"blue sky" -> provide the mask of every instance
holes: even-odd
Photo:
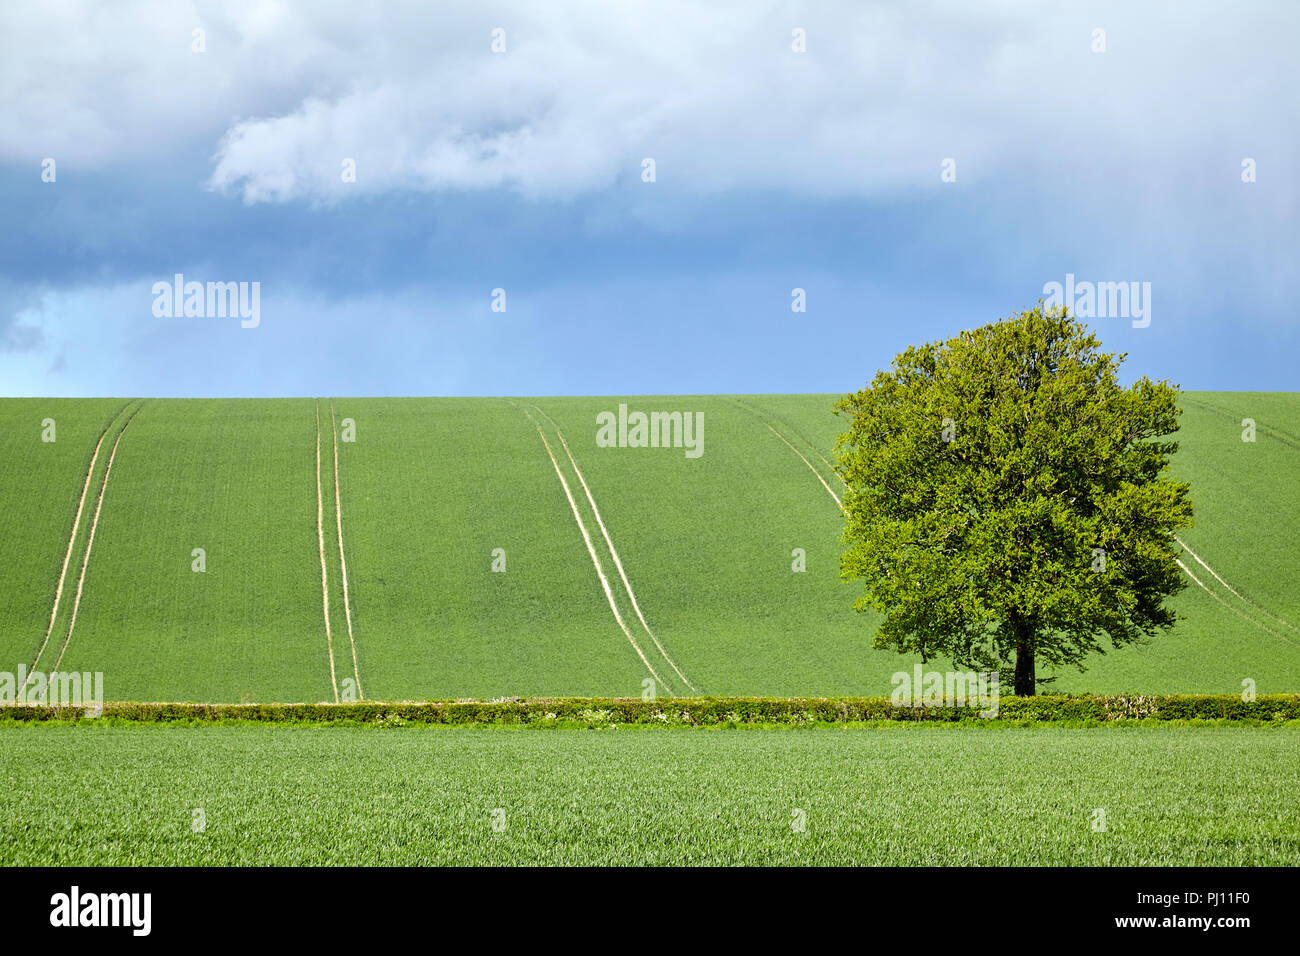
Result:
[[[1292,50],[1300,9],[1291,3],[1195,4],[878,3],[635,3],[333,4],[136,2],[103,6],[65,0],[58,14],[6,4],[0,25],[0,394],[174,396],[604,394],[852,391],[908,344],[946,336],[1032,305],[1050,281],[1150,283],[1150,325],[1136,328],[1127,316],[1090,317],[1106,348],[1130,353],[1125,374],[1167,378],[1188,388],[1300,390],[1300,331],[1292,295],[1300,249],[1297,210],[1300,69]],[[227,317],[155,317],[153,285],[181,272],[187,280],[260,283],[260,323],[253,329]],[[792,289],[806,290],[807,312],[791,311]],[[506,290],[506,311],[491,311],[495,288]],[[655,182],[642,181],[643,159],[655,159]]]

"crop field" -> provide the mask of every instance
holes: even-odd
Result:
[[[0,669],[100,671],[107,699],[239,702],[640,695],[650,679],[660,695],[888,695],[891,673],[912,668],[913,659],[870,647],[877,618],[851,610],[858,586],[839,579],[841,487],[829,464],[842,422],[829,412],[834,395],[502,399],[0,400]],[[1197,523],[1183,538],[1189,587],[1173,600],[1181,622],[1151,642],[1090,658],[1088,672],[1060,671],[1053,692],[1236,693],[1250,677],[1262,694],[1300,690],[1300,394],[1187,393],[1174,471],[1191,483]],[[698,457],[684,447],[600,447],[596,417],[621,405],[644,412],[679,412],[702,419]],[[41,441],[44,420],[57,422],[57,440]],[[1255,442],[1241,440],[1246,418],[1255,421]]]
[[[6,757],[0,774],[0,865],[375,864],[861,864],[1296,865],[1300,860],[1300,727],[1274,728],[953,729],[637,730],[562,731],[215,726],[187,728],[84,726],[6,726],[0,732]]]

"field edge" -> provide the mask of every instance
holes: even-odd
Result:
[[[793,726],[893,723],[1032,724],[1161,723],[1199,721],[1281,724],[1300,720],[1300,694],[1276,694],[1245,700],[1239,695],[1069,695],[1009,696],[981,704],[972,700],[966,705],[898,706],[890,697],[707,697],[656,699],[595,697],[534,698],[497,700],[439,700],[408,702],[358,701],[335,703],[212,704],[153,702],[107,702],[89,707],[25,702],[0,705],[0,725],[57,723],[199,724],[204,723],[299,723],[333,725],[377,724],[391,726],[410,724],[500,726],[605,726],[630,725],[695,727],[740,725]]]

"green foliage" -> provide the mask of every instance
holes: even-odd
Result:
[[[1062,310],[1044,312],[1041,307],[941,342],[908,348],[865,389],[838,402],[837,411],[851,419],[837,446],[840,474],[847,485],[844,576],[865,582],[858,606],[884,612],[875,644],[923,656],[945,655],[961,666],[993,670],[1017,664],[1016,692],[1034,693],[1035,664],[1078,666],[1107,639],[1117,648],[1172,626],[1175,614],[1163,601],[1185,587],[1172,535],[1191,522],[1189,486],[1168,476],[1179,412],[1175,387],[1143,378],[1125,389],[1116,374],[1123,357],[1101,353],[1096,337]]]
[[[86,717],[79,708],[11,704],[0,709],[0,723],[81,722],[85,723],[188,724],[244,722],[258,723],[357,724],[392,727],[420,724],[500,726],[575,726],[599,728],[622,724],[651,726],[800,725],[905,721],[988,723],[975,708],[951,706],[898,707],[887,697],[789,698],[723,697],[644,700],[637,698],[549,698],[499,701],[359,702],[352,703],[223,705],[168,703],[107,703],[98,717]],[[1238,695],[1155,695],[1001,697],[996,720],[1045,723],[1098,722],[1144,719],[1161,722],[1199,720],[1272,722],[1300,720],[1300,694],[1264,695],[1248,703]]]

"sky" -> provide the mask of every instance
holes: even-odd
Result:
[[[940,339],[1031,307],[1052,288],[1110,283],[1098,306],[1070,298],[1108,350],[1128,353],[1123,377],[1167,379],[1188,389],[1300,390],[1300,329],[1295,310],[1300,160],[1300,4],[944,2],[657,2],[305,3],[52,0],[0,8],[0,396],[189,396],[840,393],[861,388],[906,345]],[[244,283],[257,319],[221,314],[206,299],[207,283]],[[200,284],[192,315],[159,299],[179,275]]]

